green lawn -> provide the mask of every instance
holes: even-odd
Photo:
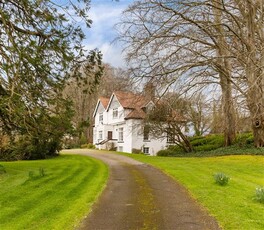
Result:
[[[4,162],[0,162],[0,165],[4,166],[6,173],[0,173],[0,230],[33,229],[73,229],[88,212],[102,190],[106,182],[108,175],[108,169],[106,165],[97,160],[83,156],[73,155],[64,155],[53,159],[34,161]],[[44,177],[42,171],[40,174],[40,169],[44,169]]]
[[[200,202],[218,220],[220,224],[225,230],[230,229],[235,230],[264,229],[264,203],[259,203],[254,199],[256,187],[264,187],[264,156],[232,156],[200,158],[182,158],[160,157],[154,157],[132,154],[126,154],[126,155],[143,162],[151,164],[166,172],[186,187],[192,196]],[[218,172],[222,172],[228,175],[231,179],[227,186],[220,186],[215,183],[213,175]]]

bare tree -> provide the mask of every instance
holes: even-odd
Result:
[[[117,68],[112,66],[108,64],[104,64],[104,73],[97,91],[100,96],[109,97],[110,97],[114,90],[115,91],[130,91],[135,90],[134,87],[133,82],[127,70],[121,68]]]
[[[213,6],[216,10],[219,18],[218,23],[224,32],[222,33],[222,37],[225,37],[225,43],[221,43],[224,50],[227,50],[227,55],[225,59],[233,60],[231,61],[232,66],[227,68],[232,71],[232,77],[231,79],[233,88],[239,92],[245,97],[250,114],[256,147],[264,147],[264,120],[263,116],[264,110],[264,97],[263,93],[264,87],[264,77],[263,73],[264,63],[263,55],[264,49],[264,2],[259,0],[246,0],[248,1],[237,0],[215,1]]]
[[[203,88],[213,84],[218,84],[221,88],[224,101],[224,107],[226,127],[225,135],[226,145],[230,145],[235,138],[234,113],[232,98],[231,73],[228,66],[231,66],[228,56],[227,50],[223,48],[225,44],[225,37],[221,35],[222,29],[217,23],[221,15],[217,15],[216,11],[212,11],[213,4],[207,5],[212,1],[155,1],[143,1],[137,2],[125,11],[123,21],[119,24],[120,34],[120,40],[126,43],[127,59],[131,65],[134,73],[141,76],[156,78],[160,82],[169,86],[172,84],[180,84],[182,88],[186,90]]]
[[[193,127],[194,131],[194,135],[199,136],[203,135],[209,132],[211,127],[212,122],[211,113],[211,106],[209,102],[207,102],[205,96],[201,94],[198,94],[198,95],[190,99],[190,102],[189,107],[187,111],[188,115],[188,119]]]
[[[245,95],[251,118],[256,147],[264,147],[264,2],[259,0],[248,0],[246,1],[234,0],[235,8],[237,12],[236,17],[236,27],[233,27],[234,39],[232,41],[240,45],[235,46],[233,45],[234,54],[238,56],[237,60],[239,64],[241,74],[239,79],[235,81],[236,85],[241,91]]]
[[[116,68],[108,64],[103,64],[104,70],[102,76],[98,79],[97,70],[91,71],[87,75],[87,71],[79,76],[80,80],[79,82],[75,75],[75,77],[70,79],[64,91],[64,96],[70,98],[73,104],[75,114],[72,121],[75,127],[78,134],[77,142],[83,141],[84,142],[92,142],[93,132],[92,134],[93,114],[97,101],[100,96],[110,97],[114,90],[131,90],[133,86],[128,74],[126,71],[120,68]]]
[[[168,107],[172,110],[177,111],[177,113],[182,115],[186,119],[185,125],[185,129],[188,130],[188,134],[198,136],[203,135],[209,132],[211,125],[212,121],[211,110],[212,110],[210,102],[204,95],[200,93],[196,95],[189,97],[185,95],[181,95],[174,92],[167,92],[162,98],[161,100],[166,103]]]
[[[218,84],[222,92],[222,101],[224,118],[225,145],[231,144],[235,137],[235,113],[233,101],[234,93],[239,93],[246,98],[248,108],[250,113],[255,140],[255,146],[259,147],[264,146],[264,97],[263,93],[264,81],[263,71],[264,65],[264,2],[260,0],[188,0],[181,1],[154,0],[150,1],[139,1],[130,6],[124,13],[124,17],[119,25],[120,38],[126,45],[127,59],[136,75],[148,77],[154,77],[168,86],[176,83],[189,90],[195,87],[210,87],[214,84]]]
[[[150,111],[148,113],[145,119],[145,123],[149,131],[153,137],[160,138],[162,137],[167,138],[167,143],[174,144],[172,145],[177,145],[182,148],[186,152],[192,152],[193,148],[188,137],[186,136],[184,131],[186,126],[187,120],[170,105],[172,104],[167,101],[163,100],[162,102],[157,103],[155,107]]]

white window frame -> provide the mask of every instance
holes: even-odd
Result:
[[[98,140],[102,140],[103,138],[103,131],[99,131],[98,134]]]
[[[149,147],[143,147],[143,153],[145,154],[149,154]]]
[[[99,116],[99,122],[103,122],[103,113],[100,113]]]
[[[119,142],[123,142],[124,140],[124,128],[122,127],[118,129],[118,140]]]
[[[113,114],[113,119],[117,119],[118,117],[118,109],[116,108],[114,110],[113,108],[113,113],[112,116]]]
[[[175,141],[175,139],[172,135],[168,135],[167,133],[167,143],[174,143]]]

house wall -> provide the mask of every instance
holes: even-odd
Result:
[[[166,138],[160,139],[154,139],[150,137],[151,141],[143,141],[142,150],[145,147],[149,148],[149,154],[153,156],[156,156],[158,151],[166,148],[167,144],[166,142]]]
[[[95,122],[93,130],[93,143],[97,148],[102,149],[104,148],[104,146],[98,145],[95,144],[97,144],[102,141],[107,139],[108,131],[112,131],[113,130],[113,126],[112,125],[108,125],[108,114],[107,112],[101,103],[99,103],[96,114],[94,118]],[[103,114],[103,121],[101,121],[99,120],[100,114]],[[102,138],[99,138],[99,133],[102,132]]]
[[[142,120],[131,120],[133,123],[133,131],[132,138],[133,146],[132,148],[143,151],[143,149],[144,147],[149,148],[149,155],[155,156],[159,150],[164,149],[166,148],[167,142],[166,138],[165,137],[157,139],[153,138],[154,137],[149,136],[149,140],[144,140]]]
[[[123,151],[125,152],[132,153],[132,148],[133,132],[133,124],[131,120],[126,120],[126,125],[124,127],[124,142]]]
[[[99,117],[102,112],[103,114],[103,123],[105,123],[106,125],[107,121],[107,114],[105,113],[105,109],[101,103],[99,103],[96,114],[94,119],[95,121],[95,125],[94,123],[95,127],[96,127],[102,124],[101,123],[100,121],[99,123]]]
[[[150,137],[149,141],[143,141],[143,125],[142,120],[138,119],[131,119],[125,120],[125,118],[132,110],[123,108],[115,96],[113,96],[112,100],[107,110],[103,106],[101,103],[99,103],[95,116],[94,134],[93,139],[93,144],[95,144],[98,149],[109,149],[109,146],[116,147],[116,150],[119,151],[131,153],[133,149],[137,149],[143,152],[143,148],[149,148],[149,155],[155,155],[160,150],[166,148],[166,138],[155,139]],[[107,140],[108,131],[112,131],[112,139],[103,144],[97,144],[102,141]],[[123,141],[119,141],[119,129],[123,127]],[[118,114],[117,118],[113,118],[113,110],[117,108]],[[103,122],[99,121],[99,117],[102,112],[103,114]],[[99,139],[99,132],[102,131],[102,137],[103,138]]]
[[[124,110],[123,108],[118,101],[115,96],[114,96],[108,109],[107,114],[108,120],[108,124],[115,124],[121,122],[125,121],[124,120]],[[113,110],[116,109],[117,109],[118,112],[118,116],[115,118],[113,118]]]
[[[105,115],[105,110],[102,104],[100,103],[99,103],[96,114],[94,118],[95,124],[94,123],[93,134],[93,144],[95,145],[99,142],[103,140],[104,139],[99,139],[99,132],[102,131],[103,133],[104,129],[104,125],[103,124],[106,118]],[[101,113],[103,113],[103,122],[100,122],[99,119]]]

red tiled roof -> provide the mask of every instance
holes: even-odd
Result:
[[[106,109],[110,99],[105,97],[100,97],[99,99],[105,109]]]
[[[127,119],[144,119],[146,116],[146,114],[142,109],[138,108],[139,109],[134,109],[124,118]]]
[[[139,94],[135,94],[131,92],[115,91],[114,93],[117,98],[119,102],[122,106],[124,108],[132,108],[130,109],[141,108],[145,106],[150,100],[147,100],[145,96]]]
[[[114,94],[117,98],[122,107],[128,109],[132,109],[132,111],[124,118],[127,119],[144,119],[146,116],[145,112],[141,109],[146,106],[146,104],[150,102],[144,95],[137,94],[130,92],[119,91],[115,91]]]
[[[133,110],[124,118],[127,119],[142,119],[146,118],[146,114],[144,110],[143,109],[151,100],[146,98],[144,95],[140,94],[136,94],[131,92],[120,91],[116,91],[112,94],[114,94],[123,108]],[[179,114],[175,111],[174,110],[167,116],[169,116],[168,120],[177,120],[182,122],[186,120]],[[98,98],[104,107],[106,109],[109,103],[110,98],[102,97]],[[163,103],[159,101],[158,100],[157,105],[162,107]]]

